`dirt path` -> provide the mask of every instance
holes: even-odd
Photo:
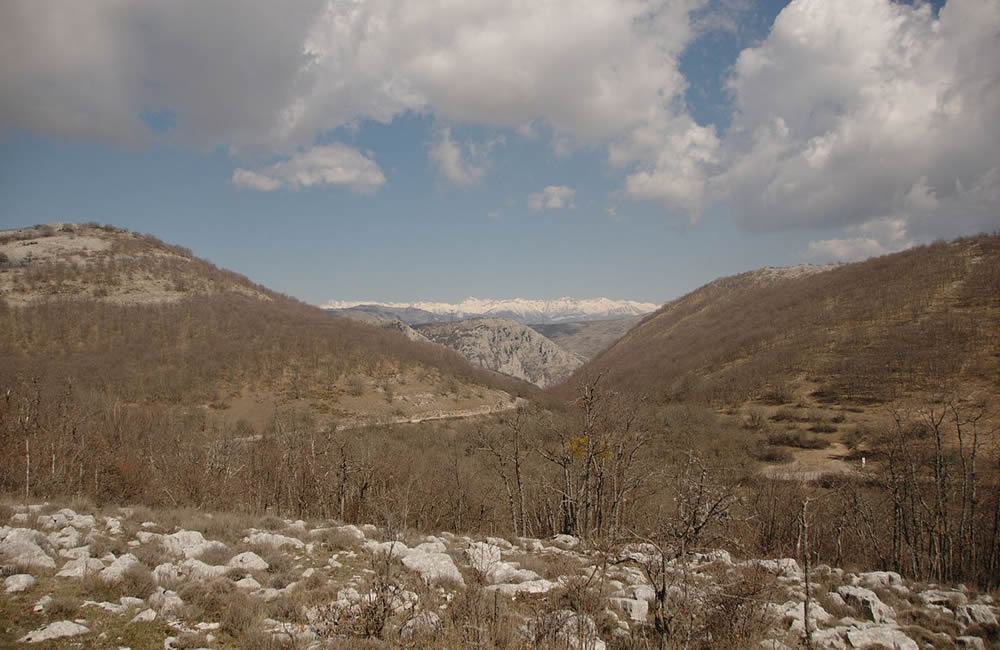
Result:
[[[490,405],[469,409],[462,409],[451,411],[437,411],[417,416],[407,417],[398,417],[387,419],[376,419],[364,422],[355,422],[338,425],[336,431],[362,428],[378,424],[414,424],[428,421],[458,419],[462,419],[490,415],[514,409],[528,402],[523,398],[517,398],[514,402],[506,401],[494,405]]]

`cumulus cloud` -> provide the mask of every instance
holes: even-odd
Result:
[[[530,194],[528,198],[528,206],[533,210],[572,208],[575,190],[567,186],[546,186],[542,191]]]
[[[850,226],[846,229],[847,237],[812,241],[808,243],[807,249],[801,256],[803,260],[813,262],[852,262],[900,251],[913,246],[916,242],[907,235],[907,219],[902,217],[886,217],[872,220],[861,224]]]
[[[1000,73],[1000,5],[992,0],[949,0],[936,16],[929,3],[904,4],[880,0],[795,0],[780,13],[766,41],[739,54],[730,84],[738,108],[725,143],[725,168],[711,182],[716,195],[737,207],[745,225],[753,229],[778,229],[801,226],[833,228],[863,225],[879,214],[906,218],[911,231],[922,238],[993,228],[1000,217],[997,147],[1000,142]],[[851,238],[853,250],[879,251],[863,237]]]
[[[247,155],[295,158],[330,130],[371,120],[387,123],[407,111],[431,115],[442,124],[483,125],[548,139],[557,155],[607,147],[607,163],[621,175],[620,198],[660,203],[670,215],[694,220],[712,203],[723,203],[748,230],[775,230],[804,227],[846,231],[879,217],[905,218],[912,237],[923,239],[996,228],[1000,219],[1000,65],[1000,5],[994,0],[949,0],[936,14],[930,3],[883,0],[793,0],[780,14],[766,38],[739,53],[728,82],[734,113],[725,132],[694,120],[684,101],[688,86],[678,63],[688,46],[707,32],[738,35],[744,18],[757,15],[747,0],[591,0],[583,12],[573,0],[543,2],[346,0],[229,0],[153,3],[134,0],[93,0],[86,2],[0,2],[0,127],[108,141],[123,145],[160,141],[206,149],[223,146]],[[444,177],[460,185],[479,183],[488,168],[488,155],[442,128],[428,155]],[[242,169],[233,181],[247,187],[293,186],[286,178],[269,171]],[[171,114],[170,128],[151,129],[143,114]]]
[[[469,186],[477,184],[482,180],[486,170],[486,158],[494,146],[503,142],[502,138],[493,139],[484,144],[479,144],[471,142],[465,144],[464,148],[451,138],[451,128],[443,128],[440,133],[437,142],[430,148],[429,157],[441,173],[452,182],[461,186]]]
[[[290,158],[256,170],[237,168],[233,173],[232,182],[236,187],[261,191],[269,191],[284,187],[293,190],[326,185],[345,186],[359,193],[372,193],[387,182],[382,171],[373,159],[350,147],[337,143],[331,145],[314,147],[296,154]]]

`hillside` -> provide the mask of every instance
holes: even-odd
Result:
[[[75,399],[89,399],[97,395],[136,405],[159,405],[181,410],[193,408],[211,424],[249,426],[258,430],[283,409],[302,409],[323,422],[346,423],[467,411],[506,402],[525,387],[470,366],[458,355],[435,345],[410,341],[401,333],[354,321],[328,318],[321,310],[272,291],[156,239],[107,226],[56,224],[0,233],[0,385],[12,388],[35,383],[39,394],[59,395],[71,384]]]
[[[633,327],[642,320],[642,315],[610,320],[600,320],[528,325],[533,329],[563,348],[589,361],[620,338]]]
[[[416,326],[418,333],[432,341],[453,349],[473,364],[527,381],[543,388],[561,381],[584,361],[581,357],[562,348],[534,330],[513,320],[498,318],[487,318],[421,325]]]
[[[858,263],[829,267],[798,267],[786,270],[764,269],[717,280],[671,302],[649,316],[596,359],[577,371],[578,376],[604,372],[611,384],[661,401],[694,400],[731,406],[762,399],[779,403],[806,396],[821,404],[870,404],[950,386],[996,394],[1000,351],[1000,237],[994,234],[947,242],[941,242]]]

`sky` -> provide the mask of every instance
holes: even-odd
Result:
[[[151,234],[285,293],[319,305],[327,300],[456,301],[466,297],[550,299],[563,296],[667,301],[718,277],[764,266],[856,261],[928,242],[1000,230],[1000,1],[895,2],[888,0],[420,0],[179,0],[171,2],[128,0],[17,0],[0,4],[0,229],[58,221],[106,223]]]

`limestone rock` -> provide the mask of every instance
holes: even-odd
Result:
[[[10,576],[5,579],[4,584],[5,592],[9,594],[14,593],[19,593],[32,589],[36,583],[35,578],[29,574],[16,574]]]
[[[862,587],[850,586],[845,585],[837,588],[836,592],[845,599],[847,603],[858,608],[860,612],[865,618],[878,624],[895,622],[895,613],[892,608],[881,601],[875,593],[868,589]]]
[[[101,571],[99,576],[102,581],[109,584],[116,583],[121,581],[126,571],[133,565],[139,564],[137,558],[131,554],[124,554],[113,561],[111,565]]]
[[[258,555],[252,552],[245,552],[237,555],[230,559],[226,567],[249,571],[263,571],[269,569],[269,564]]]
[[[860,649],[872,647],[887,648],[894,650],[919,650],[919,645],[897,628],[884,626],[865,628],[852,628],[847,631],[847,638],[851,647]]]
[[[20,639],[19,642],[24,643],[36,643],[87,634],[90,630],[86,627],[72,621],[65,620],[51,623],[42,628],[29,633]]]

